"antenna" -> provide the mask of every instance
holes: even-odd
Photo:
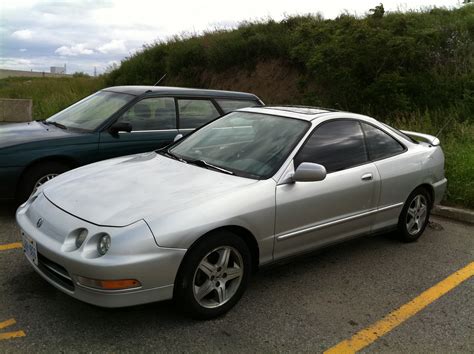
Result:
[[[441,133],[454,118],[455,120],[455,116],[452,116],[444,125],[438,132],[435,137],[439,137],[439,136]]]
[[[152,86],[156,86],[158,85],[164,80],[167,75],[167,73],[166,73]]]

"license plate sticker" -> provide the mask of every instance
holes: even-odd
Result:
[[[38,261],[37,250],[36,242],[27,235],[24,233],[22,233],[23,247],[24,252],[27,258],[32,261],[35,265],[38,265]]]

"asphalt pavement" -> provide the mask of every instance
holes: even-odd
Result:
[[[438,218],[432,218],[432,223],[418,242],[409,244],[399,243],[393,234],[364,237],[301,257],[289,262],[262,269],[253,277],[245,295],[233,310],[223,317],[209,321],[195,321],[182,316],[171,301],[118,309],[105,309],[82,303],[58,291],[37,275],[24,258],[21,248],[17,248],[20,236],[11,211],[4,208],[0,210],[0,352],[32,351],[37,352],[123,352],[152,351],[169,352],[323,352],[379,321],[447,277],[474,261],[474,227]],[[472,276],[363,348],[363,352],[474,353],[474,278]]]

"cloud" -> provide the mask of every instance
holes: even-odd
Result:
[[[97,48],[98,51],[104,54],[122,54],[127,52],[127,49],[123,40],[118,40],[114,39],[109,42]]]
[[[94,53],[94,51],[88,48],[86,48],[86,44],[84,43],[74,45],[70,46],[62,46],[56,49],[55,53],[62,56],[71,56],[86,55],[90,55]]]
[[[28,50],[25,48],[20,48],[19,51],[21,52],[25,52]]]
[[[13,32],[11,36],[15,39],[22,40],[28,40],[32,38],[33,36],[33,32],[27,29],[23,29],[25,30],[18,30],[14,32]]]

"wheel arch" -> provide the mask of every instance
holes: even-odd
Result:
[[[235,225],[226,225],[228,226],[223,226],[210,230],[194,241],[191,245],[186,252],[183,259],[199,244],[205,240],[209,236],[220,231],[228,231],[234,234],[243,240],[249,248],[251,256],[252,266],[252,272],[254,272],[258,269],[260,253],[257,241],[254,235],[247,229],[241,226]],[[179,275],[183,261],[182,261],[177,273]]]
[[[433,207],[435,195],[434,189],[432,185],[428,183],[423,183],[419,185],[418,185],[410,194],[417,189],[421,188],[426,189],[430,197],[430,209]]]
[[[42,164],[50,162],[57,162],[62,163],[71,167],[72,168],[78,167],[79,163],[73,158],[69,156],[63,155],[55,155],[53,156],[47,156],[36,159],[32,161],[24,167],[19,178],[18,179],[16,184],[15,193],[16,194],[18,193],[19,187],[27,172],[36,166]]]

